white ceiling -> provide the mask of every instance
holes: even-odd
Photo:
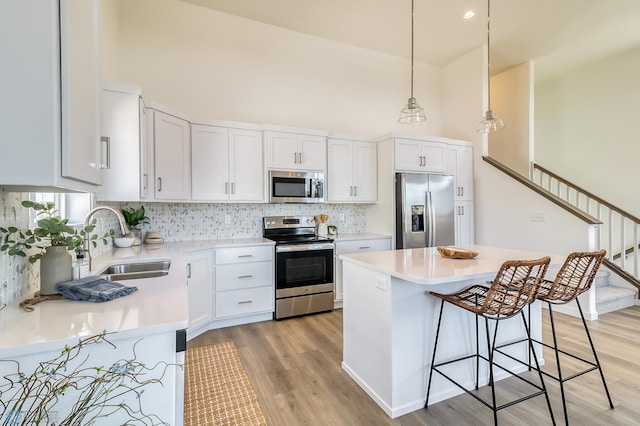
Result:
[[[491,5],[491,60],[492,74],[530,60],[536,61],[536,74],[538,78],[549,76],[568,67],[577,66],[640,47],[640,0],[492,0]],[[410,52],[411,0],[181,0],[197,5],[295,31],[375,51],[409,58]],[[486,42],[487,5],[485,0],[415,0],[415,61],[441,66]],[[470,20],[461,19],[467,9],[476,10],[476,16]]]

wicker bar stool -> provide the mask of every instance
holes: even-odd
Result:
[[[540,384],[535,383],[523,377],[517,375],[495,362],[494,355],[499,323],[520,313],[528,339],[529,351],[534,351],[529,328],[522,309],[534,301],[539,285],[545,274],[550,261],[549,256],[535,260],[508,260],[503,263],[489,287],[478,285],[474,285],[455,294],[428,293],[440,299],[441,303],[428,383],[425,408],[428,408],[429,397],[433,375],[437,372],[493,411],[494,423],[498,424],[497,412],[502,409],[540,395],[545,395],[552,423],[556,425],[546,387],[535,355],[533,358],[537,367]],[[445,301],[474,314],[475,314],[476,342],[476,353],[436,364],[436,355]],[[475,389],[479,389],[479,364],[481,359],[489,364],[489,384],[492,396],[491,404],[486,401],[445,374],[440,367],[469,359],[475,359]],[[513,401],[497,406],[494,382],[494,367],[500,368],[532,386],[537,391]],[[481,354],[479,346],[479,317],[484,317],[487,346],[487,355]],[[495,327],[491,339],[488,320],[495,320]]]
[[[580,304],[578,296],[590,289],[596,274],[606,253],[605,249],[594,252],[576,252],[570,253],[553,281],[547,280],[542,281],[535,298],[547,303],[552,333],[553,346],[548,344],[534,340],[536,342],[554,350],[557,368],[557,377],[543,371],[545,375],[558,381],[560,386],[565,422],[569,424],[565,395],[564,382],[575,378],[589,372],[598,370],[600,375],[610,408],[614,407],[596,351]],[[553,314],[553,305],[570,303],[575,299],[588,341],[595,361],[587,360],[579,356],[567,352],[558,348],[558,344]],[[560,360],[560,353],[566,355],[589,365],[587,369],[563,377]]]

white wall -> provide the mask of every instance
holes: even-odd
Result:
[[[633,214],[640,215],[640,198],[635,186],[640,177],[638,163],[640,159],[640,71],[640,48],[629,52],[567,73],[554,79],[536,83],[535,94],[536,119],[535,124],[535,161],[540,164]]]
[[[490,134],[489,139],[489,152],[492,157],[511,168],[525,177],[529,177],[530,157],[530,145],[533,140],[534,107],[533,102],[533,63],[527,62],[492,77],[491,82],[491,106],[496,116],[502,118],[505,126],[503,130]]]
[[[283,125],[376,137],[394,130],[409,130],[396,122],[399,114],[410,93],[410,64],[407,60],[333,42],[226,14],[175,0],[120,0],[119,5],[119,50],[118,73],[105,78],[142,85],[143,97],[187,113],[194,120],[225,120]],[[427,112],[428,122],[412,125],[410,131],[422,134],[441,134],[440,115],[440,68],[416,62],[415,67],[415,96]]]

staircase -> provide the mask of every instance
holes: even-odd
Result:
[[[583,189],[539,165],[534,163],[532,181],[542,189],[553,194],[561,200],[589,215],[593,215],[600,221],[596,245],[597,250],[603,248],[607,250],[607,255],[594,283],[595,289],[596,313],[601,314],[621,309],[638,304],[638,291],[640,287],[640,247],[639,240],[640,220],[634,216]]]
[[[594,283],[596,289],[595,293],[596,299],[596,311],[600,314],[614,311],[635,305],[637,298],[637,290],[633,288],[618,286],[610,284],[610,278],[611,272],[604,269],[600,269],[597,274]]]
[[[585,314],[587,318],[596,319],[601,314],[640,304],[638,293],[640,289],[640,219],[618,208],[537,164],[533,163],[531,178],[525,177],[490,156],[482,156],[483,160],[528,188],[562,208],[586,224],[595,226],[597,230],[596,241],[592,250],[607,249],[607,254],[596,276],[596,281],[587,295],[583,295],[590,304]],[[557,305],[557,310],[575,316],[579,315],[575,304]]]

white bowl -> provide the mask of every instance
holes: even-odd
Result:
[[[122,248],[129,247],[133,245],[135,239],[134,236],[122,236],[120,237],[114,237],[113,240],[116,246]]]

